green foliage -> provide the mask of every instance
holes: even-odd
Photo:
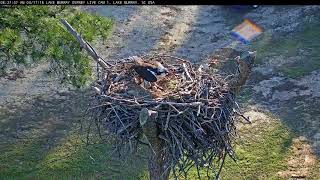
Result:
[[[60,22],[60,18],[64,18],[89,42],[97,40],[99,38],[105,39],[110,33],[112,25],[112,21],[105,18],[61,6],[21,6],[17,7],[4,9],[0,10],[0,69],[5,69],[12,64],[16,64],[29,67],[27,66],[45,61],[51,62],[51,68],[57,73],[63,77],[62,80],[78,87],[82,86],[91,79],[92,75],[91,61],[86,52],[82,52],[79,44],[75,39],[65,28]]]

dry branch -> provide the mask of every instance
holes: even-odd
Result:
[[[105,61],[99,56],[98,55],[93,47],[81,37],[81,36],[65,19],[61,19],[61,22],[67,29],[76,39],[80,44],[82,48],[84,48],[93,59],[104,69],[106,69],[113,65]]]

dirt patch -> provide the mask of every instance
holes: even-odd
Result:
[[[292,169],[282,171],[285,177],[291,177],[295,172],[297,176],[311,176],[311,169],[315,159],[313,153],[319,151],[319,112],[318,107],[320,87],[318,59],[309,59],[318,53],[319,42],[314,40],[318,32],[311,28],[312,31],[304,31],[305,24],[319,21],[319,6],[261,6],[256,9],[240,11],[231,11],[227,8],[219,6],[96,6],[80,6],[90,12],[98,14],[115,19],[116,25],[111,38],[97,46],[104,59],[110,59],[127,57],[133,55],[145,54],[156,51],[160,51],[189,59],[197,64],[210,57],[222,48],[231,46],[235,39],[231,38],[230,31],[245,18],[249,18],[264,28],[264,34],[249,45],[239,44],[238,50],[258,50],[256,74],[252,74],[250,82],[246,88],[244,103],[248,103],[268,109],[281,117],[280,121],[286,125],[298,135],[306,135],[308,142],[298,142],[294,144],[292,159],[287,160]],[[0,134],[1,140],[7,145],[17,141],[17,137],[29,136],[29,132],[45,136],[45,140],[55,139],[58,143],[68,130],[67,124],[74,121],[81,113],[79,105],[82,100],[87,99],[88,95],[78,92],[77,97],[72,101],[62,94],[68,89],[60,86],[56,78],[47,77],[44,72],[46,65],[40,66],[26,72],[26,78],[13,81],[0,78],[0,92],[1,116],[0,123],[2,130]],[[268,143],[273,144],[277,152],[282,152],[282,144],[287,143],[287,139],[280,143],[276,142],[278,136],[272,129],[266,133],[271,140],[256,139],[265,149],[259,149],[254,156],[243,150],[239,152],[245,158],[251,159],[253,167],[249,173],[248,178],[256,177],[257,173],[262,178],[267,178],[261,170],[269,167],[268,171],[271,175],[280,164],[272,165],[268,158],[264,159],[265,164],[259,163],[261,159],[257,156],[266,153],[265,157],[282,158],[272,152],[268,152]],[[269,118],[259,111],[250,110],[245,114],[252,117],[254,128],[260,125],[273,126],[269,123],[259,124]],[[19,165],[19,163],[27,163],[21,155],[21,162],[10,161],[6,167],[17,167],[14,172],[7,169],[9,173],[29,173],[22,169],[28,167]],[[296,36],[292,36],[296,31],[307,32],[300,38],[306,38],[312,42],[299,39],[300,45],[296,46]],[[118,165],[113,169],[107,172],[94,170],[92,172],[98,174],[119,174]],[[36,96],[53,97],[52,101],[56,103],[42,101],[37,99],[37,103],[33,103]],[[42,141],[38,143],[53,149],[55,143]],[[249,162],[242,161],[244,170],[240,170],[238,174],[243,175]],[[232,68],[230,59],[225,59],[227,69]],[[287,41],[275,41],[285,35]],[[235,55],[227,51],[222,52],[231,57]],[[24,110],[14,111],[18,108],[31,106]],[[85,167],[91,166],[94,162],[89,160]],[[1,153],[8,146],[0,145]],[[9,107],[9,103],[14,103],[17,107]],[[106,151],[105,149],[95,155],[98,156]],[[78,167],[77,163],[71,163],[73,167]],[[253,132],[265,133],[259,129]],[[300,64],[305,64],[300,71]],[[38,152],[31,148],[30,152]],[[252,150],[257,150],[254,144]],[[299,166],[300,160],[304,166]],[[0,170],[5,169],[0,164]],[[253,136],[249,132],[247,137]],[[282,132],[282,126],[278,130]],[[51,132],[46,135],[47,130]],[[37,145],[32,143],[27,145]],[[130,173],[126,176],[130,178]]]
[[[294,179],[305,179],[310,176],[311,171],[318,161],[316,156],[314,153],[311,145],[309,145],[310,142],[304,137],[298,137],[293,140],[293,143],[291,147],[291,154],[292,154],[288,159],[288,165],[289,169],[285,171],[278,172],[279,177]]]

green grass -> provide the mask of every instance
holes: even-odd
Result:
[[[290,153],[290,147],[293,136],[290,132],[287,127],[282,124],[277,120],[272,120],[272,123],[263,122],[266,120],[261,120],[262,122],[257,125],[247,125],[241,128],[240,134],[241,138],[237,140],[237,146],[236,144],[235,149],[238,159],[235,163],[231,158],[227,158],[226,162],[221,174],[221,179],[227,180],[242,179],[280,179],[276,173],[287,168],[287,158]],[[195,167],[189,174],[189,179],[197,179],[198,176]],[[205,171],[203,170],[200,175],[205,178]]]
[[[276,39],[269,33],[263,34],[259,41],[252,44],[251,48],[258,51],[257,58],[257,64],[265,63],[262,61],[268,61],[269,57],[273,58],[277,56],[282,56],[285,63],[277,69],[287,77],[296,78],[301,77],[308,74],[312,71],[320,69],[320,42],[315,38],[320,36],[320,24],[309,24],[311,25],[306,25],[303,29],[290,35],[283,36]],[[299,55],[299,50],[309,51],[309,55]],[[292,60],[289,58],[298,56],[304,58],[302,59]],[[276,66],[275,62],[269,62]]]
[[[145,175],[146,163],[145,158],[141,158],[140,154],[144,154],[144,149],[140,150],[138,154],[129,158],[125,161],[111,155],[112,147],[108,144],[96,144],[88,146],[82,141],[86,138],[78,131],[79,122],[83,117],[79,115],[81,109],[78,104],[86,103],[79,100],[78,97],[72,97],[73,101],[80,103],[75,105],[74,102],[63,102],[52,100],[45,101],[41,106],[36,103],[29,104],[30,108],[15,110],[9,113],[5,110],[0,109],[0,129],[5,137],[0,136],[0,179],[123,179],[138,179]],[[72,107],[73,112],[64,114],[65,104]],[[40,98],[35,102],[41,102]],[[20,137],[17,139],[11,135]]]
[[[272,38],[272,34],[267,32],[264,32],[261,37],[258,41],[254,41],[251,45],[251,49],[258,51],[256,61],[255,63],[258,64],[264,63],[263,61],[265,57],[269,55],[273,50],[275,50],[272,45],[273,41]]]
[[[303,68],[299,67],[290,67],[282,68],[282,72],[288,77],[293,78],[297,78],[310,74],[308,73],[314,70],[318,69],[318,67],[320,67],[320,66],[310,66],[310,67]]]
[[[57,175],[61,177],[70,177],[66,179],[74,177],[94,179],[98,178],[101,179],[123,179],[121,178],[130,179],[136,179],[140,177],[140,173],[145,169],[145,163],[142,159],[141,161],[136,155],[126,161],[126,163],[120,159],[116,158],[112,158],[111,153],[111,147],[105,144],[101,144],[86,146],[77,139],[73,139],[48,154],[45,159],[41,163],[43,168],[39,169],[38,175],[45,177],[57,177]],[[135,162],[140,162],[136,165]]]
[[[241,91],[239,96],[237,97],[239,102],[241,103],[245,103],[249,101],[252,97],[254,93],[254,90],[250,87],[244,87]]]
[[[0,146],[0,179],[101,179],[148,179],[147,164],[147,160],[141,156],[146,156],[146,150],[140,150],[137,156],[133,156],[124,161],[111,155],[110,156],[111,148],[109,144],[99,144],[86,146],[77,133],[70,130],[69,134],[59,138],[54,142],[49,143],[51,136],[40,136],[36,131],[30,135],[31,139],[19,140],[5,146]],[[292,135],[287,128],[281,124],[279,120],[271,120],[270,123],[268,119],[251,125],[246,125],[240,129],[241,138],[238,139],[235,148],[239,160],[235,163],[229,157],[222,172],[222,179],[276,179],[276,173],[287,168],[286,165],[286,158],[289,154],[289,147],[291,143]],[[189,179],[197,179],[197,174],[194,168],[189,173]],[[201,173],[205,178],[205,173],[202,169]],[[47,148],[48,143],[51,148]]]
[[[276,173],[287,168],[286,165],[286,159],[290,144],[291,144],[292,137],[287,128],[279,123],[274,123],[274,124],[267,126],[262,125],[257,129],[253,131],[251,130],[250,134],[245,138],[237,145],[235,149],[237,153],[238,157],[238,161],[236,163],[229,159],[228,160],[225,167],[222,175],[223,179],[277,179]]]
[[[111,156],[111,147],[106,144],[99,144],[87,146],[83,143],[78,135],[72,135],[64,140],[58,145],[48,151],[44,146],[46,143],[47,139],[39,140],[29,140],[21,142],[5,147],[0,155],[0,179],[72,179],[123,179],[138,179],[143,176],[146,168],[146,160],[141,158],[140,156],[132,156],[124,162],[122,159],[116,158]]]

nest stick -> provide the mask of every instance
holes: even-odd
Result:
[[[185,72],[190,81],[193,81],[193,79],[190,74],[185,63],[182,64]]]
[[[172,68],[175,74],[157,82],[159,87],[156,86],[151,89],[144,89],[139,85],[132,86],[128,83],[136,83],[132,74],[127,63],[132,63],[131,62],[119,62],[107,71],[108,74],[101,79],[102,87],[101,94],[95,95],[95,101],[94,106],[90,109],[101,124],[99,128],[105,128],[103,132],[109,132],[104,138],[115,138],[117,142],[116,148],[133,150],[137,146],[134,144],[141,144],[141,140],[144,135],[151,137],[157,137],[161,145],[157,149],[154,142],[150,144],[152,151],[160,152],[165,152],[166,156],[165,169],[173,170],[175,178],[182,173],[186,175],[189,169],[193,166],[201,167],[206,166],[212,167],[223,165],[224,158],[219,158],[227,155],[234,156],[231,144],[235,133],[235,128],[234,115],[237,115],[233,109],[240,109],[235,102],[235,94],[231,92],[230,87],[226,81],[218,75],[206,75],[203,71],[200,75],[187,61],[183,60],[182,63],[171,64],[171,66],[164,66]],[[158,114],[158,118],[153,121],[142,121],[139,112],[143,109],[156,110]],[[154,123],[154,128],[148,129],[145,123],[150,123]],[[214,176],[219,176],[221,170],[217,167]],[[170,81],[175,82],[174,86],[167,86],[166,82]],[[149,57],[151,59],[161,59],[161,55]],[[122,73],[121,78],[117,79],[118,75]],[[175,173],[175,169],[179,169],[179,173]],[[169,56],[164,56],[167,58],[173,58]],[[180,83],[177,87],[176,82]],[[211,162],[216,159],[219,161]]]

